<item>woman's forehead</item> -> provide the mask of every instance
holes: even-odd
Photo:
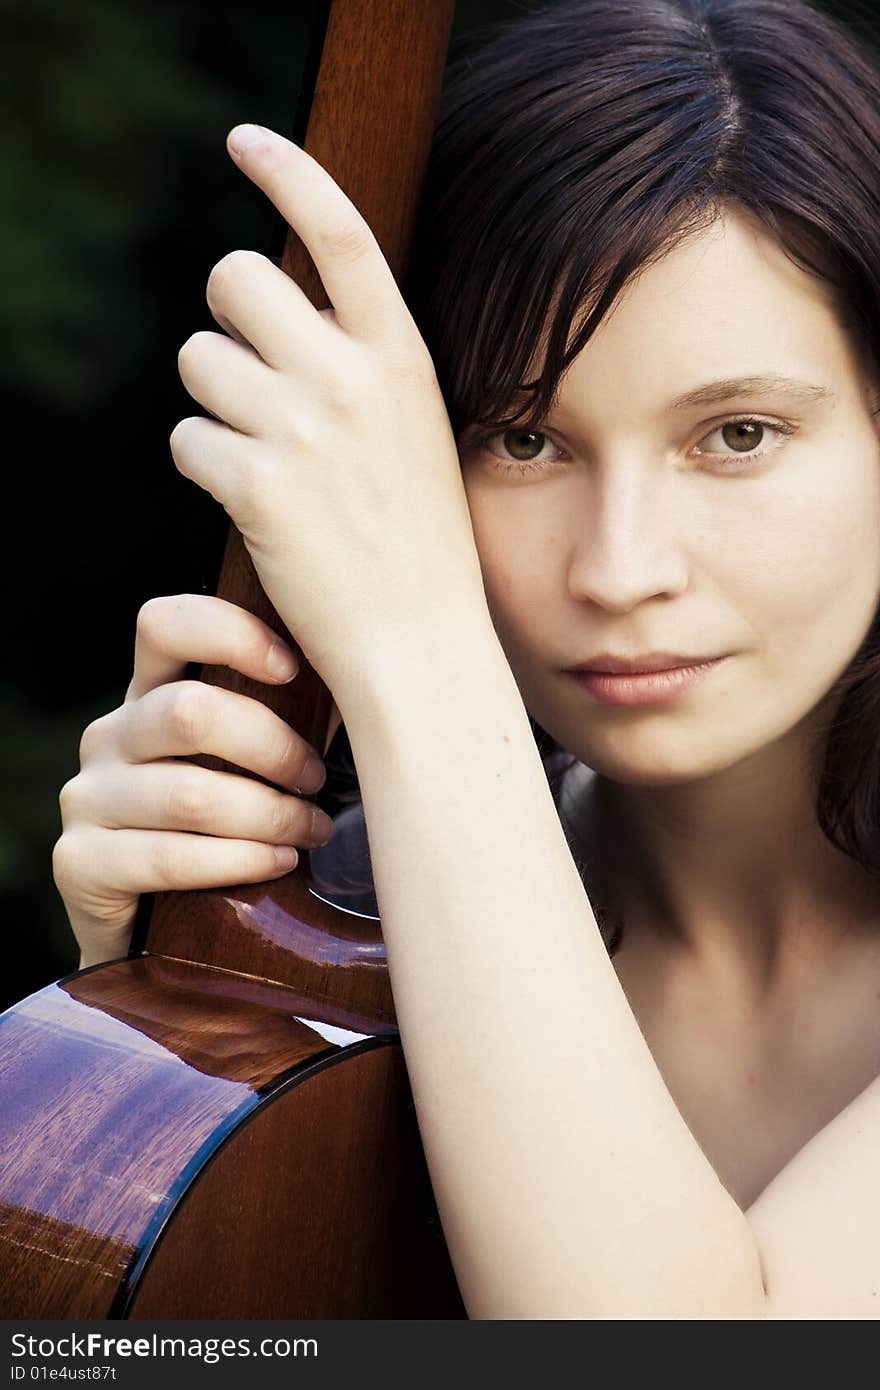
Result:
[[[720,381],[744,378],[794,378],[812,388],[814,400],[829,389],[829,381],[856,371],[851,342],[839,318],[833,289],[827,282],[796,264],[777,241],[748,218],[729,212],[708,227],[690,235],[632,277],[559,381],[556,403],[563,408],[572,394],[602,397],[636,389],[642,397],[654,394],[671,406],[682,394]],[[544,333],[530,370],[537,378],[546,355],[548,334]]]

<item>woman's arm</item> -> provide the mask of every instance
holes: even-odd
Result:
[[[238,528],[268,599],[333,694],[349,732],[359,776],[401,1034],[440,1213],[468,1311],[477,1318],[753,1318],[762,1315],[764,1295],[758,1253],[747,1222],[694,1140],[661,1079],[609,961],[557,815],[521,697],[491,623],[455,441],[432,361],[369,226],[317,160],[273,132],[240,126],[227,137],[233,158],[274,203],[309,251],[333,309],[319,312],[281,269],[251,252],[231,252],[211,270],[206,299],[219,324],[235,328],[242,341],[200,331],[183,344],[178,363],[186,390],[214,417],[185,418],[170,435],[176,467],[222,503]]]
[[[373,869],[403,1047],[439,1212],[468,1314],[480,1319],[761,1319],[765,1302],[759,1252],[748,1222],[694,1139],[667,1089],[619,984],[566,842],[518,688],[487,613],[431,625],[402,650],[379,652],[346,688],[333,690],[352,744],[364,803]]]

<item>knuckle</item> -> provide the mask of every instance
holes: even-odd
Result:
[[[65,832],[54,847],[52,862],[55,882],[69,912],[85,911],[90,919],[113,925],[118,923],[121,902],[127,911],[127,895],[114,880],[118,877],[118,865],[115,861],[112,836],[90,829],[81,829],[73,832]],[[75,937],[82,944],[83,938],[75,918],[70,916]]]
[[[136,637],[164,649],[168,646],[169,631],[176,615],[183,610],[188,610],[198,616],[199,607],[206,602],[208,596],[189,593],[177,593],[177,594],[153,596],[142,605],[137,615],[136,628]]]
[[[271,761],[278,774],[277,780],[286,784],[291,777],[297,777],[301,772],[308,755],[305,750],[301,741],[297,735],[290,731],[281,738],[277,756]]]
[[[76,830],[65,830],[54,845],[52,853],[52,871],[55,884],[61,894],[67,899],[79,898],[94,890],[96,865],[102,861],[102,841],[96,844],[94,833],[80,829]]]
[[[357,393],[351,380],[332,372],[328,372],[321,382],[321,397],[324,405],[333,414],[344,414],[351,411],[356,402]],[[316,446],[318,442],[317,438],[313,438],[310,442],[312,447]]]
[[[186,885],[192,877],[192,868],[191,855],[181,842],[165,834],[156,837],[150,848],[150,876],[156,883],[172,888]]]
[[[168,717],[174,732],[194,751],[199,751],[210,731],[213,720],[212,704],[208,686],[196,681],[179,681],[168,687]]]
[[[193,346],[195,335],[193,335],[182,344],[178,351],[177,359],[178,369],[181,370],[186,367],[193,355]]]
[[[168,810],[174,824],[178,824],[190,829],[202,830],[207,826],[211,813],[212,797],[207,793],[203,780],[193,772],[179,774],[173,781],[168,793]]]
[[[106,724],[109,716],[103,715],[90,722],[84,729],[80,738],[78,753],[81,767],[96,756],[103,742],[106,729]]]
[[[154,596],[144,602],[138,612],[136,622],[136,638],[155,644],[161,637],[167,620],[169,604],[167,596]]]
[[[366,225],[355,219],[341,217],[324,225],[319,234],[323,249],[332,256],[343,261],[348,261],[360,258],[370,249],[373,237]]]
[[[66,830],[54,845],[52,856],[52,869],[54,882],[59,889],[68,889],[75,881],[81,870],[81,847],[78,841]]]
[[[225,254],[213,267],[208,277],[207,286],[208,301],[223,291],[224,287],[238,279],[245,277],[253,270],[255,261],[262,259],[258,253],[244,249],[238,249]]]
[[[207,343],[214,335],[209,330],[198,330],[189,337],[182,345],[178,353],[178,369],[190,364],[198,353],[203,350]]]
[[[66,782],[59,791],[59,806],[63,823],[73,819],[82,803],[81,793],[83,784],[81,776],[77,775]]]
[[[280,434],[285,442],[306,453],[318,452],[326,443],[326,436],[313,409],[304,410],[291,403],[280,418]],[[327,392],[326,382],[321,383],[322,404],[332,404]],[[279,493],[275,492],[275,507]],[[270,487],[269,492],[271,498],[272,491]]]
[[[329,407],[331,413],[352,411],[362,405],[363,400],[377,398],[382,385],[381,375],[372,371],[373,364],[368,354],[341,349],[331,367],[323,373],[320,384],[320,400],[325,409]],[[321,429],[319,417],[312,421],[318,433]]]
[[[81,768],[87,763],[93,754],[97,745],[96,721],[92,721],[84,729],[80,737],[78,749],[78,756]]]
[[[294,811],[290,799],[279,793],[273,798],[270,810],[269,821],[270,836],[284,841],[290,836],[292,826],[300,817],[294,815]]]
[[[201,431],[204,417],[192,416],[184,418],[177,423],[169,436],[169,444],[172,454],[176,457],[182,454],[185,449],[193,445],[195,436]]]

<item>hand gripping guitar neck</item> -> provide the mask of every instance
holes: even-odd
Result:
[[[24,1000],[0,1018],[0,1317],[12,1318],[461,1318],[465,1315],[434,1204],[398,1036],[379,919],[337,907],[316,892],[304,850],[295,871],[281,880],[208,891],[144,895],[130,957],[79,972]],[[405,271],[452,22],[453,0],[336,0],[325,9],[294,137],[324,166],[369,222],[399,284]],[[258,614],[298,650],[301,672],[291,684],[271,689],[223,668],[205,668],[201,678],[262,700],[321,751],[326,747],[333,698],[267,601],[240,536],[230,528],[218,594]],[[328,302],[302,242],[289,232],[281,264],[320,309]]]

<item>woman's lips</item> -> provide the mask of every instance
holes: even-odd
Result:
[[[609,705],[632,706],[663,704],[671,702],[702,679],[727,658],[723,657],[696,666],[672,668],[665,671],[636,674],[614,674],[590,671],[571,671],[564,673],[598,702]]]

